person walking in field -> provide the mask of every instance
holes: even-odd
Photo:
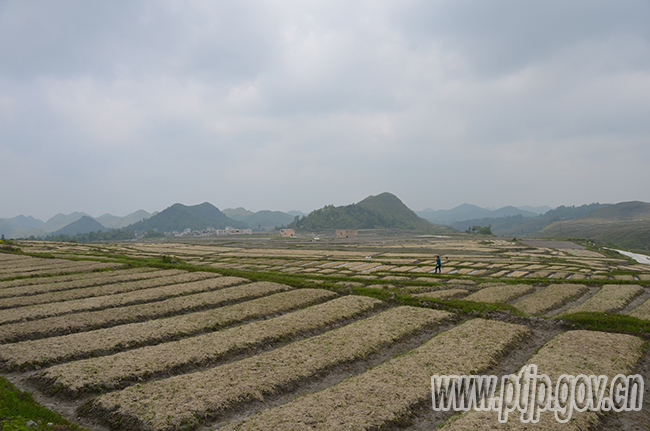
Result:
[[[439,255],[438,255],[436,259],[436,267],[434,271],[434,273],[441,273],[441,259]]]

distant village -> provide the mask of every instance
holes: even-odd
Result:
[[[201,230],[193,230],[189,228],[186,229],[181,232],[175,231],[169,232],[165,232],[165,236],[176,237],[206,237],[211,236],[234,235],[252,235],[252,229],[240,229],[227,226],[225,229],[216,229],[211,227]]]
[[[205,237],[214,236],[237,235],[252,235],[253,231],[252,229],[240,229],[227,226],[225,229],[216,229],[211,227],[201,230],[193,230],[189,228],[186,229],[181,232],[177,231],[167,232],[163,233],[168,237]],[[358,234],[358,230],[336,230],[336,238],[356,238]],[[281,237],[295,237],[295,229],[281,229],[279,233]]]

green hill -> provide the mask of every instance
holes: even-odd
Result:
[[[650,221],[650,203],[648,203],[637,201],[632,201],[630,202],[624,202],[594,210],[580,219],[583,222],[599,223],[627,221]]]
[[[543,237],[561,237],[590,239],[615,245],[619,247],[641,250],[650,250],[650,203],[635,201],[631,202],[624,202],[597,209],[582,217],[573,220],[559,221],[545,227],[536,235]]]
[[[52,233],[52,235],[64,235],[73,236],[77,234],[82,234],[92,232],[103,231],[108,230],[107,228],[91,217],[84,215],[79,219]]]
[[[234,209],[228,208],[221,211],[228,217],[234,220],[245,221],[245,218],[254,214],[256,214],[252,211],[249,211],[242,207],[239,207]]]
[[[246,217],[243,221],[253,228],[257,228],[259,227],[264,228],[287,225],[293,221],[294,217],[286,213],[278,211],[262,210]]]
[[[307,216],[300,219],[296,218],[288,227],[299,229],[315,231],[331,229],[398,229],[413,230],[425,232],[438,232],[449,231],[449,228],[433,224],[419,217],[394,195],[389,193],[383,193],[376,196],[370,196],[358,203],[345,206],[336,207],[329,205],[314,211]]]
[[[187,206],[177,203],[145,220],[140,221],[128,226],[127,228],[136,231],[147,231],[153,229],[162,232],[182,231],[188,228],[192,230],[201,230],[210,227],[217,229],[222,229],[228,226],[239,228],[246,228],[245,223],[231,219],[210,203],[206,202],[201,204],[193,206]]]
[[[54,232],[68,225],[73,222],[78,220],[84,216],[88,216],[88,214],[81,212],[74,212],[67,215],[60,213],[54,216],[48,220],[42,225],[37,228],[47,233]]]
[[[290,223],[294,220],[294,216],[288,214],[280,211],[275,211],[263,210],[256,212],[252,212],[241,207],[234,209],[224,209],[222,212],[232,219],[244,222],[251,228],[266,228],[286,225]]]
[[[125,227],[132,224],[147,218],[151,215],[149,213],[143,210],[138,210],[138,211],[131,213],[124,217],[114,216],[110,214],[105,214],[99,217],[94,218],[103,225],[109,228],[120,228]]]

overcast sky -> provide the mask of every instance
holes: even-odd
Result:
[[[178,202],[191,205],[208,201],[221,209],[242,206],[251,210],[313,210],[327,204],[344,205],[389,190],[413,209],[448,209],[465,202],[485,207],[512,205],[577,205],[594,202],[650,201],[650,3],[646,1],[521,1],[476,0],[270,1],[60,1],[0,0],[0,218],[28,214],[45,220],[60,212],[125,215],[141,208],[153,212]]]

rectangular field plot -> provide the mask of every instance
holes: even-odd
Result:
[[[173,429],[195,424],[197,419],[218,414],[243,403],[255,400],[263,396],[281,393],[295,384],[313,379],[334,368],[363,358],[401,340],[434,326],[452,315],[440,311],[409,307],[397,307],[374,316],[305,340],[299,341],[279,349],[197,373],[179,376],[131,387],[96,398],[89,409],[91,413],[99,415],[110,422],[120,422],[123,426],[128,423],[131,428],[144,427],[151,429]]]
[[[552,284],[544,289],[529,296],[520,301],[513,304],[517,309],[532,315],[545,313],[552,310],[560,307],[566,303],[588,292],[587,287],[583,285],[569,284]]]
[[[332,325],[357,317],[386,305],[381,301],[369,297],[347,296],[265,321],[256,322],[226,330],[120,353],[115,355],[78,361],[50,368],[40,375],[41,384],[49,387],[54,386],[74,395],[83,391],[112,390],[126,386],[128,382],[141,381],[151,376],[169,375],[175,371],[192,367],[204,367],[215,363],[234,354],[248,351],[282,340],[286,340],[308,332],[321,331]]]
[[[192,272],[164,278],[134,282],[131,288],[137,288],[138,284],[148,285],[153,284],[158,286],[124,293],[42,304],[21,307],[5,310],[0,317],[0,325],[20,321],[37,319],[85,311],[90,311],[162,300],[178,296],[218,289],[235,284],[246,282],[247,280],[236,277],[220,277],[215,274],[210,273]],[[160,286],[160,282],[165,284]]]
[[[514,271],[507,276],[513,278],[519,278],[525,276],[530,271],[520,270],[516,270],[518,271]]]
[[[626,313],[633,317],[639,318],[641,319],[650,320],[650,299],[646,299],[642,303],[631,310]]]
[[[493,303],[506,303],[514,299],[536,290],[533,286],[521,284],[519,285],[503,285],[497,285],[484,288],[466,297],[466,300],[471,301]]]
[[[173,317],[115,326],[108,328],[44,339],[5,344],[0,352],[0,363],[4,369],[22,369],[88,357],[115,353],[121,350],[151,345],[220,329],[239,323],[305,307],[335,298],[336,294],[330,291],[317,289],[300,289],[292,291],[283,292],[237,304],[206,311],[191,313]]]
[[[629,375],[642,356],[643,340],[629,335],[580,330],[567,332],[557,336],[546,344],[539,352],[530,358],[526,363],[538,365],[538,374],[548,374],[553,385],[562,374],[578,375],[579,374],[600,376],[607,375],[610,381],[617,374]],[[449,420],[440,431],[470,431],[483,429],[516,431],[531,430],[550,431],[557,430],[578,431],[590,429],[598,424],[598,417],[596,412],[579,413],[574,411],[568,423],[558,423],[552,411],[541,412],[539,424],[521,423],[519,411],[511,413],[506,424],[498,423],[497,412],[478,412],[473,410],[464,414],[457,415]]]
[[[641,294],[645,290],[641,287],[636,285],[604,285],[598,292],[581,304],[566,310],[563,315],[581,312],[610,312],[619,310],[625,307],[632,299]]]
[[[123,264],[89,261],[74,261],[62,259],[46,259],[40,258],[26,257],[20,260],[0,262],[0,279],[24,276],[36,276],[52,274],[91,271],[96,269],[115,268],[123,266]]]
[[[76,332],[157,318],[209,308],[220,306],[235,302],[239,302],[291,289],[289,286],[268,282],[257,282],[248,284],[153,302],[109,309],[58,316],[31,321],[0,325],[0,342],[18,341]]]
[[[426,299],[427,298],[441,299],[448,298],[461,298],[467,296],[469,293],[469,291],[464,289],[452,288],[453,289],[448,289],[429,292],[424,293],[412,294],[413,297]]]
[[[431,374],[478,374],[495,365],[498,359],[518,341],[530,333],[525,326],[480,319],[474,319],[438,335],[423,345],[407,353],[322,391],[300,397],[280,407],[268,409],[243,421],[225,426],[223,431],[248,430],[305,430],[309,429],[328,430],[346,429],[353,430],[371,430],[386,429],[399,423],[407,423],[415,410],[431,402]]]

